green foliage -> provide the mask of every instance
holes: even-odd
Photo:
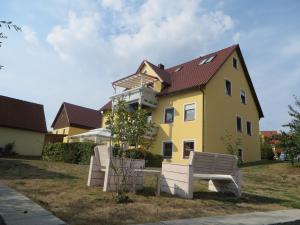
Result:
[[[115,148],[114,154],[120,157],[124,156],[124,157],[136,159],[145,159],[145,166],[148,167],[161,167],[163,159],[164,158],[160,155],[151,153],[150,151],[141,148],[138,148],[134,149],[129,149],[124,151],[118,150],[117,152]]]
[[[15,146],[15,144],[16,143],[12,142],[7,144],[3,147],[5,148],[0,148],[0,156],[9,156],[16,155],[16,152],[13,150]]]
[[[52,161],[58,161],[77,164],[89,164],[90,158],[90,157],[93,153],[93,150],[95,146],[95,144],[90,142],[82,142],[80,143],[58,143],[48,144],[44,147],[42,156],[43,160]]]
[[[299,113],[300,105],[300,100],[296,96],[295,99],[295,107],[289,105],[289,114],[291,118],[291,121],[287,124],[283,126],[290,128],[288,133],[284,132],[277,136],[277,140],[279,140],[279,147],[283,148],[289,160],[291,160],[292,165],[294,165],[294,161],[296,156],[300,154],[300,111]]]
[[[221,139],[223,143],[224,144],[226,149],[229,154],[234,155],[238,157],[238,163],[241,164],[243,163],[242,159],[238,156],[238,150],[240,149],[242,142],[240,138],[234,138],[233,135],[229,134],[227,130],[226,129],[225,136],[222,136]]]
[[[121,149],[125,149],[127,145],[128,146],[133,146],[136,148],[142,146],[145,148],[149,148],[150,146],[149,141],[145,140],[144,136],[151,132],[156,126],[152,123],[147,123],[147,116],[148,112],[140,107],[139,106],[136,110],[130,111],[125,101],[120,100],[117,104],[112,111],[108,111],[106,114],[107,119],[106,123],[107,127],[111,132],[114,142],[118,144]]]
[[[274,158],[274,153],[272,149],[272,146],[269,144],[265,142],[262,142],[261,140],[261,159],[273,160]]]

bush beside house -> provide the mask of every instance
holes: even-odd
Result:
[[[80,143],[58,143],[48,144],[44,147],[42,156],[44,160],[51,161],[58,161],[77,164],[89,164],[90,160],[90,156],[93,154],[93,150],[95,146],[95,144],[90,142],[82,142]]]

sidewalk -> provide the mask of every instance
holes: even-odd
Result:
[[[48,211],[43,208],[32,201],[28,198],[14,190],[0,183],[0,216],[5,223],[5,225],[62,225],[66,225],[66,223],[56,217]],[[1,219],[0,217],[0,225],[1,223]]]
[[[300,209],[292,209],[290,210],[283,210],[267,212],[259,212],[240,214],[226,216],[206,217],[199,218],[187,219],[168,221],[160,221],[162,222],[143,224],[146,225],[284,225],[300,225]]]

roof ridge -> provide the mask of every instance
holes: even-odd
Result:
[[[0,95],[0,97],[2,97],[14,100],[22,102],[27,103],[38,105],[43,107],[44,105],[39,103],[28,101],[16,98],[6,96],[2,95]]]
[[[176,67],[183,66],[185,64],[189,63],[193,61],[207,57],[210,55],[219,53],[227,50],[234,47],[235,49],[238,45],[239,47],[239,44],[235,44],[233,45],[232,45],[228,47],[224,48],[220,50],[215,51],[199,57],[186,61],[182,63],[180,63],[176,65],[166,68],[165,70],[169,70],[174,68]]]
[[[63,105],[67,104],[70,105],[82,108],[90,110],[97,111],[98,113],[98,110],[96,109],[89,108],[87,107],[74,104],[73,103],[63,102]]]

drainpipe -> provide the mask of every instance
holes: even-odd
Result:
[[[204,89],[199,91],[203,92],[202,93],[202,105],[203,103],[202,112],[202,152],[204,152],[204,145],[205,147],[204,142],[205,138],[204,134],[205,136],[204,127],[204,123],[205,119],[204,121],[205,115],[205,109],[204,111],[205,104]]]

